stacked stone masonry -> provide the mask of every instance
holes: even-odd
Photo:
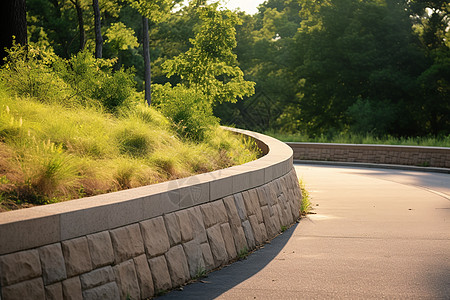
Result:
[[[289,173],[261,186],[231,195],[221,199],[167,214],[133,224],[31,249],[0,256],[0,300],[21,299],[145,299],[181,285],[203,273],[224,265],[237,258],[242,251],[249,251],[261,245],[281,232],[283,226],[288,227],[298,219],[301,194],[294,168]]]
[[[396,146],[374,145],[327,144],[313,143],[287,143],[293,149],[294,155],[294,159],[303,160],[331,161],[346,162],[386,164],[405,165],[430,167],[445,168],[450,168],[450,148],[428,147]]]

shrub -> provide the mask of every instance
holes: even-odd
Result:
[[[218,120],[213,114],[211,105],[206,96],[202,93],[194,89],[189,89],[181,85],[172,88],[169,83],[163,86],[159,85],[154,86],[154,98],[157,106],[163,114],[172,121],[175,131],[183,138],[197,142],[205,140],[213,127],[218,125]]]

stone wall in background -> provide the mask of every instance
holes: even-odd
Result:
[[[293,149],[294,155],[294,159],[299,160],[333,161],[342,162],[352,162],[382,164],[407,165],[414,166],[444,168],[450,168],[450,148],[438,147],[425,147],[403,146],[381,145],[364,145],[342,144],[303,143],[286,143]]]
[[[0,269],[1,299],[128,299],[144,299],[179,286],[200,275],[224,265],[237,258],[240,253],[252,250],[279,234],[283,227],[288,227],[298,219],[301,195],[295,170],[293,168],[289,173],[261,186],[231,195],[218,200],[167,214],[125,226],[31,249],[0,256]]]

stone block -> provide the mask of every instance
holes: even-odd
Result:
[[[181,243],[181,230],[180,226],[179,221],[175,213],[169,213],[171,214],[164,215],[164,220],[169,240],[171,246]]]
[[[267,231],[264,223],[260,223],[259,225],[260,227],[262,238],[263,243],[267,241],[268,239]]]
[[[242,195],[244,202],[245,206],[248,216],[257,214],[256,213],[256,209],[253,204],[253,202],[250,195],[249,191],[244,191],[243,190]]]
[[[195,278],[198,274],[200,272],[204,270],[206,270],[205,263],[204,261],[202,252],[199,241],[196,239],[193,240],[185,243],[183,243],[183,248],[186,255],[186,257],[188,264],[190,276],[191,278]]]
[[[188,281],[190,278],[188,263],[182,245],[178,245],[171,248],[165,255],[172,283],[172,287],[176,287],[181,285]]]
[[[293,215],[294,220],[297,220],[300,216],[300,204],[297,204],[297,201],[293,202],[290,202],[292,217]]]
[[[269,240],[274,237],[277,233],[277,228],[276,230],[275,225],[272,218],[271,218],[268,205],[261,207],[262,212],[264,220],[265,227],[267,231],[267,237]]]
[[[187,210],[188,212],[189,217],[191,221],[193,232],[193,238],[198,241],[197,242],[201,244],[202,243],[207,242],[206,230],[204,225],[202,213],[200,207],[194,207]]]
[[[205,264],[206,271],[209,271],[215,268],[214,264],[215,265],[213,256],[211,252],[211,249],[208,243],[204,243],[200,245],[202,252],[203,257]]]
[[[218,200],[218,201],[211,202],[211,204],[213,211],[214,218],[216,219],[216,222],[221,224],[227,222],[228,222],[228,218],[226,210],[224,204],[222,200]]]
[[[207,229],[207,234],[211,250],[214,260],[214,266],[217,267],[221,265],[222,265],[228,261],[228,256],[223,238],[221,231],[220,224],[218,224],[214,226]]]
[[[237,253],[238,253],[243,249],[248,247],[244,232],[242,228],[242,224],[238,213],[236,207],[233,196],[230,196],[223,199],[226,208],[229,219],[229,224],[231,229],[235,244]]]
[[[144,245],[142,237],[140,228],[138,224],[134,224],[119,228],[110,231],[111,239],[114,251],[115,257],[115,264],[118,264],[124,261],[129,259],[140,255],[144,253]]]
[[[42,268],[42,273],[45,286],[51,284],[55,282],[61,281],[67,278],[66,269],[61,247],[61,243],[54,244],[38,248],[39,255]]]
[[[172,283],[167,264],[166,259],[164,255],[149,259],[149,264],[151,271],[154,285],[155,293],[158,294],[159,292],[166,291],[172,288]]]
[[[255,210],[255,213],[258,219],[259,224],[260,223],[263,222],[263,219],[259,201],[258,194],[256,189],[252,189],[248,191],[248,193],[249,195],[252,203]]]
[[[114,261],[114,253],[109,231],[104,231],[98,233],[87,236],[88,245],[91,257],[93,268],[97,268],[108,265],[112,264]]]
[[[25,281],[8,286],[2,288],[2,296],[4,300],[15,299],[20,300],[22,299],[45,300],[45,292],[43,283],[42,278],[36,278],[31,280]]]
[[[260,205],[260,207],[266,206],[268,203],[268,196],[266,194],[266,189],[265,191],[264,186],[259,186],[261,187],[256,188]]]
[[[113,268],[121,299],[123,300],[131,298],[132,299],[140,299],[140,290],[139,285],[137,279],[134,262],[132,259],[121,263],[117,265]]]
[[[62,283],[60,282],[58,282],[51,285],[45,286],[45,294],[46,300],[58,300],[63,299]]]
[[[62,242],[62,249],[65,261],[67,277],[72,277],[92,270],[92,266],[90,254],[86,237],[82,237],[74,239],[65,241]]]
[[[208,228],[218,223],[215,217],[213,207],[210,202],[205,204],[201,205],[200,208],[202,212],[205,228]]]
[[[255,239],[251,225],[249,221],[247,220],[243,222],[242,225],[247,242],[248,248],[250,250],[255,248],[256,244]]]
[[[152,257],[156,256],[161,255],[168,251],[170,247],[170,244],[167,231],[164,222],[163,217],[158,217],[148,220],[144,221],[140,223],[141,228],[145,246],[148,256]]]
[[[226,250],[228,254],[228,258],[229,260],[233,259],[237,257],[237,253],[235,244],[233,236],[231,230],[229,223],[225,223],[220,225],[221,227],[221,231],[225,245]]]
[[[189,213],[187,210],[177,211],[176,214],[177,218],[179,222],[181,230],[181,238],[183,242],[186,242],[192,240],[194,235],[193,234],[193,228]]]
[[[41,269],[41,265],[38,252],[37,250],[27,250],[6,255],[0,256],[0,286],[5,286],[32,279],[42,275]]]
[[[65,300],[81,300],[83,299],[81,285],[79,277],[77,276],[78,277],[73,277],[65,280],[62,282],[63,298]]]
[[[231,226],[241,226],[241,220],[239,216],[233,196],[230,196],[223,199],[224,205],[225,206],[229,221]]]
[[[119,300],[120,298],[120,293],[117,285],[116,282],[109,282],[109,283],[90,289],[83,291],[83,300]]]
[[[243,198],[242,193],[236,193],[238,194],[234,194],[234,198],[237,211],[241,221],[243,221],[247,220],[247,211],[244,202]]]
[[[81,285],[83,290],[91,289],[92,288],[105,284],[109,282],[115,281],[115,275],[113,270],[111,266],[106,266],[81,275],[80,278]]]
[[[145,254],[141,255],[141,256],[134,258],[135,267],[138,281],[140,287],[141,295],[141,299],[145,299],[150,298],[154,295],[154,288],[152,276],[148,263],[147,259]]]
[[[258,219],[257,219],[256,215],[253,215],[249,217],[249,220],[251,227],[253,230],[254,237],[256,245],[262,245],[264,241],[262,237],[261,229],[259,225]]]

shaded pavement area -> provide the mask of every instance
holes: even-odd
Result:
[[[450,299],[450,174],[431,173],[399,170],[371,169],[348,167],[302,165],[296,164],[297,174],[304,182],[312,197],[313,213],[285,232],[263,248],[250,255],[246,260],[240,261],[211,274],[201,282],[188,285],[181,291],[172,291],[160,299],[314,299],[337,298],[365,299],[369,298]]]

